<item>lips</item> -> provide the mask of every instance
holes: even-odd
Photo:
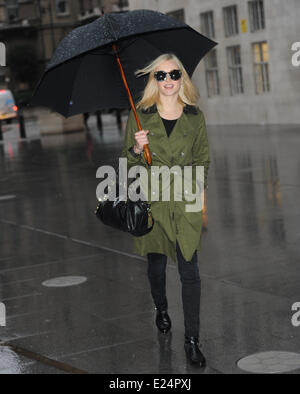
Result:
[[[174,85],[164,85],[164,88],[167,89],[172,89]]]

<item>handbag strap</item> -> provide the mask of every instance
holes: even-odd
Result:
[[[154,219],[151,215],[151,220],[152,222],[151,227],[148,228],[145,234],[149,233],[152,229],[154,225]]]
[[[145,230],[145,233],[142,235],[145,235],[149,233],[152,229],[154,225],[154,221],[153,217],[151,217],[152,219],[152,223],[150,227],[146,229],[148,230]]]

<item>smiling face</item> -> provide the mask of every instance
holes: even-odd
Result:
[[[169,74],[167,74],[166,79],[167,80],[160,81],[156,81],[159,92],[161,94],[165,96],[170,96],[178,94],[181,84],[182,80],[182,76],[181,78],[177,80],[173,80],[171,79]],[[158,65],[154,71],[162,71],[169,72],[175,69],[179,69],[179,67],[175,61],[173,60],[169,60],[162,62],[159,66]]]

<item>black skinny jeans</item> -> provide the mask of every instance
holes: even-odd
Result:
[[[200,305],[201,283],[198,266],[197,252],[195,252],[190,262],[187,262],[182,255],[180,248],[176,241],[176,250],[178,262],[178,269],[182,286],[182,299],[184,316],[185,334],[187,336],[199,336],[200,316]],[[168,305],[166,295],[166,272],[167,256],[157,253],[148,253],[148,277],[150,282],[151,292],[155,306],[159,308],[167,308]]]

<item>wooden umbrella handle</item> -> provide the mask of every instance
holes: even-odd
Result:
[[[113,49],[115,53],[116,57],[120,70],[121,76],[123,80],[128,96],[130,103],[132,109],[135,117],[138,128],[138,130],[142,130],[142,128],[138,117],[137,114],[134,103],[132,99],[131,93],[127,83],[125,75],[117,51],[116,44],[112,44]],[[144,148],[144,156],[146,161],[150,166],[152,163],[151,155],[149,149],[148,144],[145,144],[143,148]]]

